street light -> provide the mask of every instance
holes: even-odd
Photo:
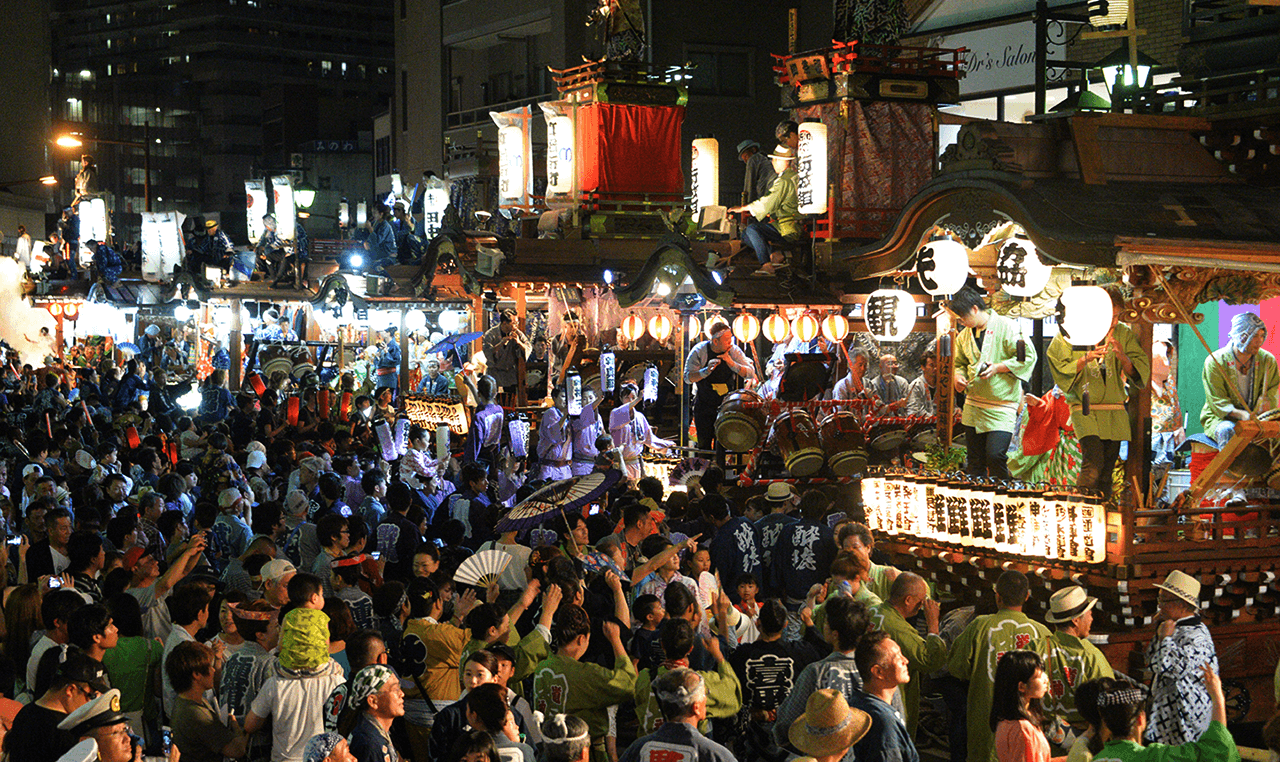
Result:
[[[1119,102],[1122,95],[1127,95],[1147,87],[1150,82],[1150,75],[1153,68],[1160,66],[1159,62],[1138,50],[1132,55],[1127,45],[1121,45],[1113,52],[1096,63],[1093,67],[1102,69],[1107,88],[1113,102]]]
[[[55,176],[47,175],[42,177],[11,181],[0,183],[0,189],[6,189],[14,186],[37,183],[49,186],[56,185],[58,181]]]
[[[142,142],[132,141],[125,141],[86,137],[82,135],[72,134],[60,136],[54,141],[57,145],[66,148],[77,148],[83,146],[86,142],[90,143],[121,146],[142,149],[144,154],[144,190],[145,212],[152,212],[152,205],[150,185],[150,163],[151,149],[150,126],[149,122],[144,122],[144,136]]]
[[[314,188],[304,181],[294,188],[294,196],[298,206],[303,209],[308,209],[313,204],[316,192]]]

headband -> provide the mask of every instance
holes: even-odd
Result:
[[[364,554],[357,554],[357,555],[341,558],[336,558],[330,562],[331,568],[336,568],[352,566],[357,566],[364,562],[368,557]]]
[[[278,612],[274,610],[268,611],[258,611],[243,609],[240,604],[227,604],[233,616],[247,620],[258,621],[269,621],[275,618]]]
[[[1135,688],[1127,688],[1120,690],[1114,691],[1100,695],[1097,700],[1097,705],[1099,708],[1115,706],[1130,706],[1143,703],[1145,700],[1145,695],[1142,690]]]
[[[559,738],[549,738],[543,732],[543,742],[547,744],[566,744],[589,740],[589,731],[585,731],[577,736],[569,737],[568,732],[567,724],[565,720],[566,715],[557,713],[552,715],[547,719],[551,722],[554,723],[556,727],[563,728],[566,736]]]

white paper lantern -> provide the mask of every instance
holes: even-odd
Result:
[[[798,133],[797,166],[798,180],[797,184],[798,210],[801,215],[815,215],[826,214],[828,207],[827,126],[820,122],[807,122],[800,124]]]
[[[411,332],[421,330],[426,327],[426,316],[420,309],[409,309],[405,315],[405,324],[406,330]]]
[[[1124,28],[1127,24],[1130,0],[1087,0],[1087,11],[1090,25],[1099,30],[1110,30]]]
[[[949,296],[958,292],[967,280],[969,268],[968,250],[963,244],[951,239],[942,239],[928,243],[917,252],[916,270],[921,287],[929,294],[935,296]]]
[[[689,315],[686,327],[686,335],[691,343],[696,341],[702,329],[701,322],[698,317],[694,315]]]
[[[274,211],[277,222],[277,235],[284,240],[291,240],[295,238],[296,232],[296,212],[292,182],[292,178],[286,175],[272,177],[271,181],[274,198]]]
[[[548,182],[547,195],[571,193],[573,189],[575,169],[574,143],[575,139],[573,120],[567,116],[547,113],[548,140],[547,145],[547,172]]]
[[[651,336],[660,343],[665,342],[671,334],[674,327],[670,318],[665,313],[658,313],[648,320],[648,331]]]
[[[522,197],[525,188],[528,157],[524,153],[524,132],[519,126],[508,125],[499,128],[499,192],[500,200],[508,202],[517,201]]]
[[[812,341],[819,334],[819,323],[815,317],[807,313],[799,316],[792,322],[791,329],[794,336],[800,341],[804,343]]]
[[[441,312],[438,320],[439,326],[446,334],[458,333],[461,323],[461,317],[458,312],[451,310],[446,310]]]
[[[916,317],[916,302],[909,292],[897,289],[879,289],[870,294],[866,303],[865,318],[868,330],[876,341],[901,342],[912,332]]]
[[[356,226],[364,226],[367,222],[368,217],[367,214],[367,204],[364,200],[357,203],[356,212]]]
[[[1096,286],[1072,286],[1064,291],[1060,298],[1058,310],[1059,329],[1065,339],[1074,347],[1092,347],[1102,342],[1110,330],[1114,315],[1113,304],[1109,294],[1103,288]]]
[[[748,344],[754,341],[759,336],[761,325],[759,319],[749,313],[744,312],[738,315],[733,321],[732,328],[734,336],[742,343]]]
[[[696,138],[692,145],[691,178],[691,193],[695,211],[707,206],[719,205],[719,184],[718,141],[713,137]]]
[[[996,261],[997,276],[1005,292],[1014,297],[1027,298],[1036,296],[1045,288],[1052,274],[1052,268],[1043,264],[1038,256],[1034,245],[1028,240],[1016,238],[1009,238],[1000,243]]]
[[[728,325],[728,321],[723,317],[719,315],[714,315],[707,318],[703,325],[703,334],[706,339],[711,339],[712,335],[712,329],[718,324],[723,324]]]
[[[762,328],[765,335],[771,342],[776,344],[786,340],[790,334],[790,324],[785,318],[778,314],[773,314],[766,318],[763,322]]]
[[[629,341],[634,342],[644,335],[646,326],[644,320],[638,315],[632,313],[622,322],[621,329],[622,335]]]
[[[429,240],[435,237],[439,232],[442,225],[444,214],[450,202],[449,194],[442,179],[434,175],[426,181],[423,190],[423,225],[426,237]]]
[[[109,227],[108,215],[105,200],[101,198],[93,198],[79,203],[78,214],[80,226],[80,241],[96,240],[103,241],[108,237]]]
[[[842,314],[836,313],[827,317],[822,321],[821,326],[822,334],[829,342],[836,343],[842,342],[849,332],[849,326],[848,319]]]
[[[244,184],[246,192],[246,207],[248,238],[250,242],[256,244],[265,230],[262,217],[268,213],[268,206],[264,180],[246,180]]]

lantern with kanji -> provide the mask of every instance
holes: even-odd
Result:
[[[803,215],[816,215],[825,214],[828,208],[827,125],[815,120],[801,124],[798,131],[797,168],[798,179],[797,184],[798,212]]]
[[[1112,301],[1108,292],[1099,286],[1081,286],[1068,287],[1061,295],[1058,308],[1059,329],[1065,339],[1074,347],[1081,348],[1092,347],[1101,343],[1110,330],[1114,314]]]
[[[840,343],[849,334],[849,328],[848,319],[840,313],[836,313],[828,316],[821,322],[821,328],[823,336],[831,343]]]
[[[719,205],[719,185],[718,141],[715,137],[705,136],[694,139],[692,145],[691,179],[692,203],[695,213],[702,207]]]
[[[917,276],[922,288],[929,294],[935,296],[947,296],[957,293],[966,282],[969,268],[968,250],[963,244],[951,239],[942,239],[928,243],[917,252],[916,263]]]
[[[786,319],[778,314],[772,314],[763,321],[762,329],[765,336],[772,342],[776,344],[785,341],[788,337],[790,333],[790,325]]]
[[[1035,246],[1029,240],[1018,238],[1010,238],[1000,242],[996,262],[997,276],[1004,291],[1011,296],[1019,298],[1028,298],[1036,296],[1045,288],[1052,274],[1052,268],[1043,264],[1037,254]]]
[[[912,332],[916,317],[916,304],[914,299],[908,292],[898,289],[879,289],[870,294],[866,302],[865,315],[868,330],[876,341],[901,342]]]
[[[748,344],[754,341],[758,336],[760,332],[760,321],[754,315],[744,312],[735,318],[732,325],[734,335],[741,343]]]

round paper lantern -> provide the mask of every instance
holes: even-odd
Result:
[[[712,330],[716,324],[722,324],[728,325],[728,321],[723,317],[719,315],[712,315],[706,319],[703,325],[703,331],[705,338],[709,340],[711,338]]]
[[[796,318],[791,327],[794,334],[801,342],[808,342],[814,339],[818,335],[819,329],[819,324],[816,318],[811,315],[806,313]]]
[[[1026,239],[1011,238],[1001,242],[996,261],[997,275],[1004,291],[1013,297],[1028,298],[1038,295],[1048,283],[1052,273],[1052,268],[1044,265],[1039,258],[1033,244]]]
[[[659,342],[665,342],[672,332],[673,326],[671,319],[664,313],[658,313],[648,321],[648,331],[651,336]]]
[[[461,316],[458,312],[451,310],[445,310],[440,313],[438,321],[439,326],[446,334],[450,334],[458,332],[461,322]],[[344,304],[344,313],[347,306]]]
[[[967,280],[969,267],[968,250],[962,243],[949,239],[940,239],[923,246],[917,254],[917,275],[922,288],[932,296],[948,296],[958,292]]]
[[[646,327],[643,319],[632,312],[623,322],[621,327],[622,335],[629,341],[634,342],[644,335]]]
[[[916,304],[914,299],[908,292],[897,289],[879,289],[870,294],[866,303],[865,316],[868,330],[877,341],[901,342],[911,333],[916,317]]]
[[[55,317],[62,315],[63,311],[63,306],[59,303],[55,302],[48,305],[48,312]]]
[[[773,314],[764,320],[762,328],[765,335],[770,341],[776,344],[786,340],[790,333],[790,325],[786,319],[778,314]]]
[[[1059,301],[1058,310],[1059,329],[1065,338],[1073,347],[1091,347],[1101,343],[1110,330],[1114,313],[1113,306],[1110,296],[1103,288],[1096,286],[1072,286],[1064,291]]]
[[[760,320],[750,313],[742,313],[734,319],[732,326],[734,335],[741,343],[748,344],[754,341],[758,336],[760,332]]]
[[[64,308],[64,315],[67,319],[76,320],[79,312],[79,305],[76,303],[68,303]]]
[[[424,329],[426,326],[426,316],[421,310],[411,309],[405,314],[405,322],[406,330],[411,332]]]
[[[841,342],[849,334],[849,328],[848,319],[843,315],[839,313],[827,316],[821,323],[821,328],[823,336],[830,342],[837,343]]]

